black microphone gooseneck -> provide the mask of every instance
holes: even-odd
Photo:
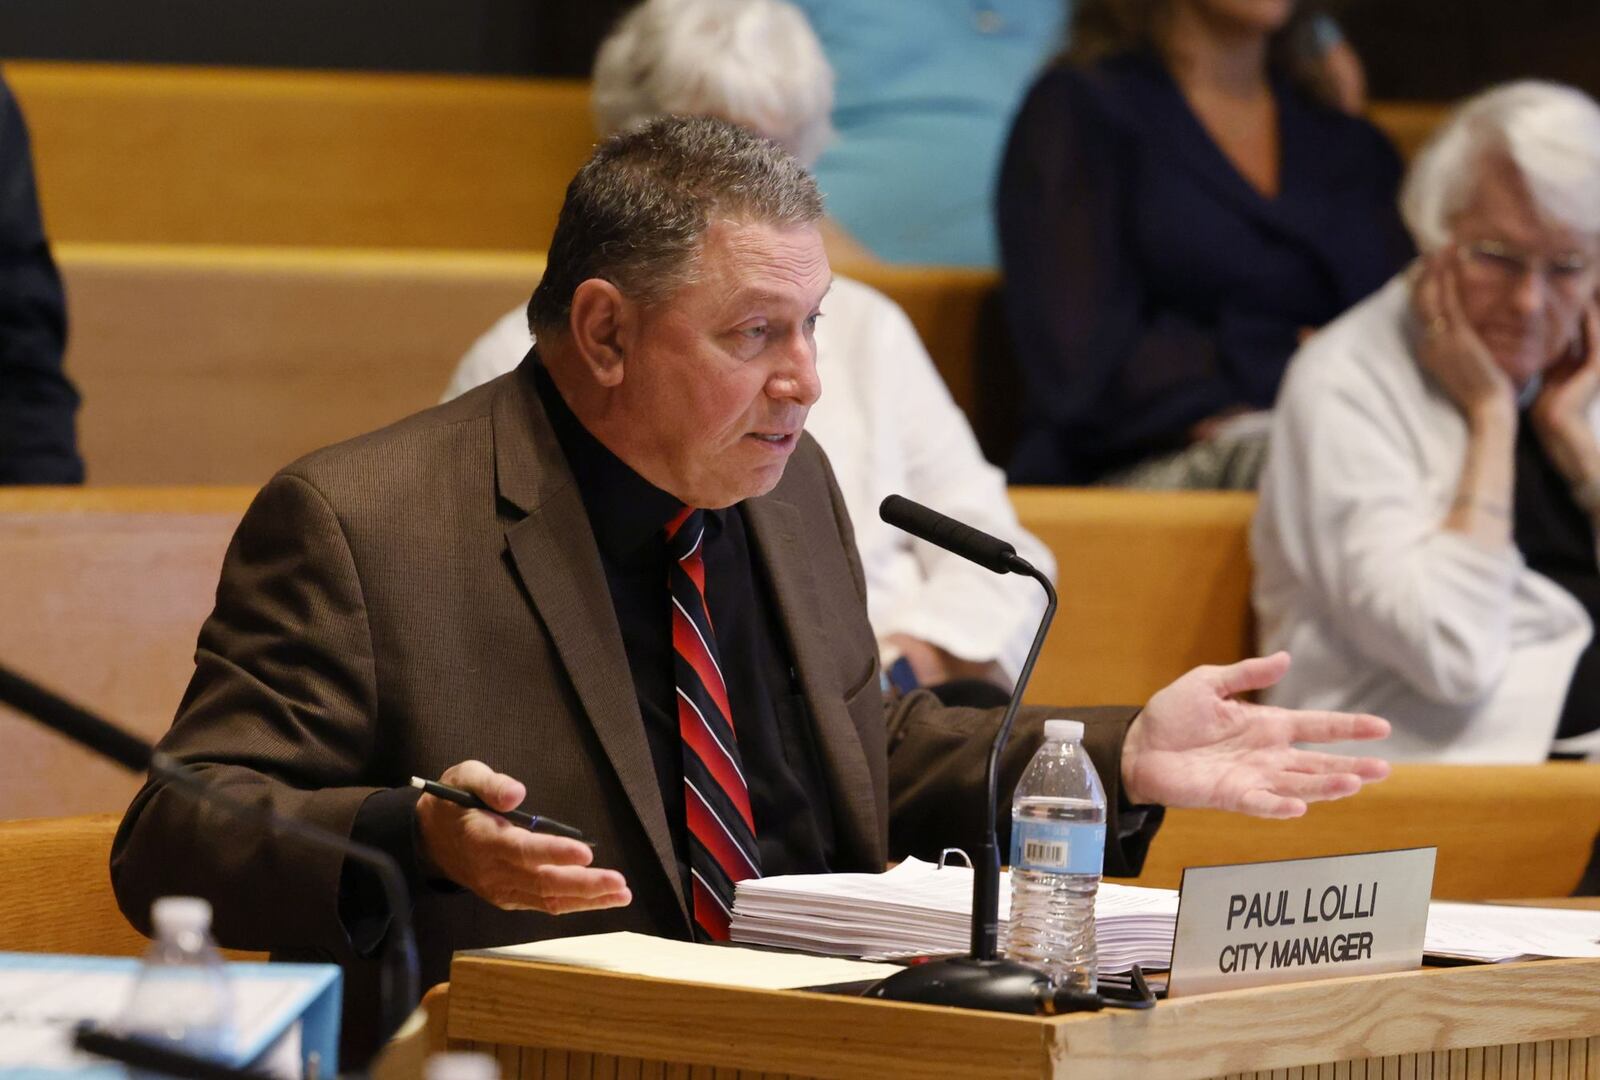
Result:
[[[1045,589],[1047,605],[990,749],[986,773],[987,798],[980,871],[975,869],[972,929],[971,955],[978,960],[993,960],[997,954],[999,888],[1001,860],[998,844],[997,814],[1000,761],[1024,692],[1058,606],[1057,593],[1047,576],[1018,557],[1012,557],[1022,567],[1014,571],[1033,578]]]
[[[987,763],[983,847],[974,865],[970,955],[910,967],[869,988],[866,995],[896,1000],[1030,1014],[1101,1008],[1098,995],[1054,990],[1046,974],[1030,966],[997,958],[1000,865],[997,834],[999,763],[1024,692],[1057,608],[1057,593],[1046,576],[1016,554],[1014,546],[896,494],[889,496],[880,504],[880,517],[887,523],[998,573],[1017,573],[1034,578],[1046,591],[1047,606],[993,741]]]
[[[151,744],[0,665],[0,702],[133,772],[146,772],[169,782],[198,800],[212,803],[247,821],[259,822],[316,847],[337,852],[371,869],[379,880],[389,907],[393,930],[384,956],[380,993],[384,1041],[402,1026],[421,997],[417,949],[405,883],[396,861],[385,852],[239,799],[206,782],[203,774],[154,749]],[[101,1047],[114,1045],[114,1040],[100,1040]]]

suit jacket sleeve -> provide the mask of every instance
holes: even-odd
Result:
[[[945,847],[958,847],[970,854],[981,848],[988,753],[1004,711],[945,707],[931,692],[917,691],[903,697],[887,696],[884,701],[888,763],[887,779],[888,855],[892,861],[910,855],[932,859]],[[1044,720],[1054,717],[1076,718],[1085,721],[1085,744],[1105,787],[1107,798],[1107,845],[1104,872],[1116,876],[1136,876],[1161,819],[1160,808],[1132,807],[1122,798],[1120,784],[1121,751],[1126,732],[1138,709],[1121,707],[1068,710],[1034,707],[1020,710],[1001,763],[999,830],[1001,847],[1008,850],[1010,797],[1024,768],[1042,741]],[[865,607],[866,583],[844,499],[830,470],[822,470],[859,601]],[[869,681],[876,680],[880,669],[874,655]]]
[[[161,750],[201,771],[206,782],[225,788],[233,796],[340,835],[349,835],[362,804],[380,788],[363,784],[364,763],[373,759],[378,709],[371,638],[357,570],[335,512],[309,481],[282,473],[263,489],[245,516],[228,550],[213,612],[201,630],[193,678]],[[112,872],[119,904],[136,927],[147,928],[150,902],[166,894],[199,895],[214,901],[217,939],[230,947],[312,949],[339,961],[351,957],[350,943],[337,910],[343,855],[236,820],[154,780],[135,797],[113,845]]]
[[[1003,710],[953,709],[940,705],[930,692],[918,691],[889,705],[890,856],[897,859],[910,855],[933,860],[944,847],[959,847],[970,855],[981,849],[983,796],[988,753]],[[1043,740],[1043,722],[1049,718],[1079,719],[1085,723],[1085,746],[1105,787],[1107,802],[1105,873],[1111,876],[1137,876],[1162,817],[1161,808],[1131,807],[1120,793],[1120,761],[1123,738],[1138,709],[1126,707],[1064,709],[1029,706],[1019,711],[1001,762],[997,822],[1002,860],[1009,850],[1011,796],[1025,767]]]
[[[37,201],[28,138],[23,119],[9,88],[0,81],[0,483],[81,483],[84,471],[76,449],[74,415],[79,398],[62,370],[66,328],[64,299],[61,284],[44,235]]]

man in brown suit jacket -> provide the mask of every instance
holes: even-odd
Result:
[[[409,874],[425,984],[444,979],[453,950],[619,928],[687,938],[697,927],[682,786],[689,755],[677,741],[678,705],[670,674],[664,523],[684,507],[709,508],[703,589],[725,672],[765,872],[880,869],[891,856],[975,841],[985,756],[998,714],[945,708],[925,692],[885,701],[850,524],[823,455],[801,428],[817,387],[811,331],[830,277],[815,227],[821,200],[808,176],[775,147],[720,121],[671,119],[607,142],[574,181],[530,315],[540,344],[520,369],[454,401],[293,463],[264,487],[237,530],[198,649],[196,673],[162,749],[242,798],[393,852]],[[1282,657],[1191,673],[1144,709],[1086,710],[1088,742],[1110,800],[1107,871],[1135,873],[1158,816],[1138,804],[1210,805],[1286,816],[1382,775],[1383,763],[1295,751],[1292,740],[1381,735],[1382,720],[1262,710],[1230,699],[1282,674]],[[251,830],[155,781],[134,799],[115,844],[112,873],[123,910],[140,926],[154,897],[178,892],[210,897],[223,944],[345,964],[350,1046],[372,1038],[371,957],[388,919],[360,870],[293,837]],[[581,827],[599,847],[526,831],[411,790],[411,775],[444,777],[504,809],[520,804]],[[1008,761],[1009,787],[1036,743],[1042,710],[1029,710]]]

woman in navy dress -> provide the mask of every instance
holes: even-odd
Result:
[[[1011,134],[999,187],[998,211],[1007,316],[1027,393],[1010,479],[1015,483],[1125,483],[1152,486],[1251,486],[1264,443],[1254,415],[1270,408],[1287,361],[1303,337],[1385,283],[1413,254],[1394,204],[1402,165],[1378,129],[1337,109],[1307,12],[1288,0],[1083,0],[1074,19],[1071,51],[1031,89]]]

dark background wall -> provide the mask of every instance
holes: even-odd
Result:
[[[3,0],[0,4],[0,49],[6,57],[502,74],[586,75],[598,42],[629,0],[100,0]],[[1572,82],[1600,95],[1600,0],[1331,0],[1330,5],[1366,64],[1374,98],[1450,99],[1510,77],[1539,76]]]
[[[7,58],[82,60],[499,74],[586,75],[598,42],[630,0],[3,0],[0,4],[0,52]]]
[[[1541,77],[1575,84],[1600,97],[1600,0],[1344,0],[1331,6],[1365,64],[1373,97],[1393,99],[1452,99],[1512,78]]]

